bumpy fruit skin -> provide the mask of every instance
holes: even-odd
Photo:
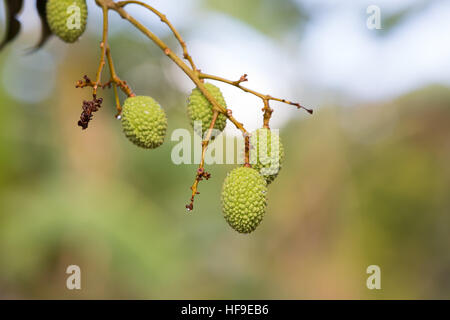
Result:
[[[55,34],[65,42],[72,43],[76,41],[85,31],[88,12],[86,2],[85,0],[48,0],[46,7],[47,20],[51,30]],[[80,27],[71,28],[71,26],[75,20],[72,16],[78,12],[71,9],[73,5],[79,7],[80,19]]]
[[[167,128],[167,120],[165,112],[157,102],[153,98],[146,96],[138,96],[134,97],[130,97],[125,101],[122,112],[122,122],[123,130],[127,138],[137,146],[148,149],[153,149],[158,147],[163,144]]]
[[[250,152],[250,162],[253,168],[259,172],[265,179],[269,185],[278,175],[284,161],[285,154],[284,153],[284,148],[281,142],[281,139],[278,134],[271,131],[265,128],[261,128],[252,133],[250,140],[251,149]]]
[[[202,127],[202,132],[200,133],[199,130],[196,130],[197,134],[203,135],[208,130],[212,120],[213,114],[212,104],[211,104],[198,88],[195,88],[189,97],[188,102],[188,115],[190,119],[191,125],[194,129],[194,121],[201,121]],[[226,103],[224,98],[219,88],[209,83],[205,83],[206,88],[217,101],[221,106],[226,107]],[[214,128],[220,131],[223,131],[226,125],[227,118],[224,114],[220,113],[216,121]]]
[[[225,179],[222,190],[222,206],[223,214],[226,220],[231,227],[240,233],[250,233],[255,230],[262,220],[265,213],[267,201],[267,186],[264,178],[255,169],[244,167],[240,167],[231,171]]]

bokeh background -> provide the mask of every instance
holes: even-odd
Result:
[[[113,13],[110,44],[118,71],[139,94],[152,95],[167,109],[170,129],[164,146],[154,151],[139,150],[122,136],[120,122],[115,119],[112,91],[101,92],[106,101],[85,132],[77,126],[82,100],[91,98],[89,89],[75,89],[75,82],[86,74],[93,77],[98,64],[101,22],[100,13],[91,0],[88,30],[79,42],[69,46],[54,38],[40,52],[26,54],[39,39],[40,23],[32,1],[28,1],[20,18],[24,26],[19,38],[0,53],[0,298],[113,299],[213,298],[250,299],[385,299],[450,298],[450,43],[450,2],[437,0],[375,1],[291,0],[156,0],[148,2],[165,12],[182,33],[201,70],[236,80],[243,73],[249,74],[249,87],[311,106],[316,110],[314,117],[286,105],[274,104],[273,128],[280,128],[287,155],[285,165],[277,181],[270,186],[268,212],[261,226],[251,235],[239,235],[228,226],[221,215],[220,197],[221,183],[233,165],[208,166],[214,178],[201,184],[194,212],[188,214],[185,209],[196,166],[172,164],[170,135],[175,128],[189,128],[185,108],[192,84],[154,45]],[[220,85],[235,116],[253,130],[262,125],[260,101],[236,89]],[[163,24],[142,9],[130,7],[130,11],[172,46],[177,45]],[[67,291],[65,269],[72,264],[82,267],[82,290]],[[381,268],[381,290],[366,289],[366,267],[376,264]],[[366,7],[374,4],[381,8],[382,30],[368,30]],[[0,1],[0,34],[4,31],[4,7]],[[230,124],[226,134],[237,134]]]

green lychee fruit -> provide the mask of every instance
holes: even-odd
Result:
[[[226,220],[231,227],[240,233],[250,233],[255,230],[262,220],[265,213],[266,207],[267,186],[264,178],[255,169],[244,167],[240,167],[231,171],[227,176],[224,182],[222,190],[222,206],[223,214]]]
[[[250,162],[253,168],[259,172],[265,179],[268,185],[269,184],[274,181],[282,167],[285,155],[284,150],[279,134],[272,131],[266,128],[261,128],[252,133],[250,140]]]
[[[167,120],[165,112],[157,102],[153,98],[146,96],[137,96],[128,98],[123,105],[122,116],[122,124],[124,133],[129,140],[140,147],[148,149],[153,149],[158,147],[163,144],[167,128]]]
[[[46,7],[46,14],[48,23],[51,31],[64,41],[70,43],[75,42],[84,32],[86,28],[87,16],[88,14],[86,2],[85,0],[48,0]]]
[[[189,97],[188,102],[188,115],[190,119],[191,126],[195,129],[194,124],[195,121],[201,121],[202,129],[202,133],[200,130],[196,130],[197,134],[201,135],[203,137],[204,133],[209,129],[212,120],[213,114],[213,106],[202,93],[199,88],[195,88]],[[221,106],[226,107],[226,103],[224,98],[219,88],[209,83],[204,83],[206,88],[217,101]],[[214,129],[221,131],[223,131],[226,125],[227,118],[224,114],[220,113],[215,123]]]

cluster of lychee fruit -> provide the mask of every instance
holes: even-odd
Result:
[[[222,192],[222,208],[224,217],[231,227],[241,233],[249,233],[255,230],[262,220],[266,211],[268,186],[277,176],[284,158],[284,151],[279,136],[266,128],[261,128],[252,133],[250,139],[250,157],[253,166],[245,165],[232,170],[227,176],[224,182]],[[139,96],[128,98],[124,103],[122,115],[122,124],[125,135],[131,142],[140,147],[151,149],[157,148],[163,143],[167,127],[167,118],[161,106],[151,97]],[[213,106],[197,87],[192,92],[188,100],[187,112],[192,126],[194,127],[194,122],[201,121],[202,125],[202,132],[195,132],[203,136],[213,120]],[[222,106],[226,107],[225,100],[219,88],[209,83],[205,83],[205,87]],[[225,114],[220,114],[215,123],[214,128],[220,131],[224,131],[227,121]]]
[[[266,210],[268,185],[276,178],[281,167],[284,157],[284,151],[279,136],[267,128],[261,128],[252,133],[250,137],[250,162],[229,172],[223,184],[221,199],[223,215],[230,226],[240,233],[250,233],[256,229],[263,219]],[[155,149],[163,144],[167,129],[167,117],[159,103],[149,96],[134,96],[126,99],[122,107],[121,120],[124,134],[133,144],[146,149]],[[76,41],[85,30],[87,17],[87,8],[85,0],[47,0],[47,18],[51,31],[64,41],[71,43]],[[196,121],[201,121],[202,129],[195,132],[203,137],[213,121],[213,106],[198,88],[194,88],[188,99],[187,111],[190,122],[193,127]],[[204,83],[205,87],[214,98],[222,107],[226,108],[226,102],[219,88],[209,83]],[[70,28],[67,22],[72,13],[67,8],[74,5],[79,8],[78,16],[79,28]],[[227,122],[227,115],[219,113],[213,128],[221,132],[225,129]]]

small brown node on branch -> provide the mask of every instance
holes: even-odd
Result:
[[[166,55],[170,55],[171,51],[170,48],[166,48],[164,51],[164,52]]]
[[[83,80],[78,80],[76,84],[76,88],[83,88],[89,86],[91,86],[91,88],[94,84],[91,80],[87,75],[84,75],[83,78]]]
[[[211,178],[211,174],[205,171],[204,168],[199,168],[197,171],[197,181],[202,181],[204,179],[209,180]]]
[[[248,81],[248,76],[249,75],[245,74],[242,76],[241,77],[239,81],[240,82],[244,82]]]
[[[249,81],[248,80],[248,76],[249,75],[245,74],[241,76],[240,79],[229,84],[235,85],[233,86],[238,86],[239,88],[239,85],[243,82]]]
[[[102,85],[101,84],[102,89],[108,88],[109,89],[111,88],[113,81],[112,82],[111,80],[107,82]]]
[[[193,209],[193,199],[192,199],[190,204],[186,205],[187,212],[188,211],[192,211]]]
[[[303,109],[307,111],[308,113],[313,114],[313,110],[311,109],[309,109],[305,107],[298,103],[290,103],[293,105],[297,107],[297,109]]]
[[[186,205],[186,209],[189,211],[192,211],[194,202],[195,196],[200,194],[201,193],[197,191],[197,189],[199,182],[205,179],[208,180],[211,178],[211,174],[206,171],[203,167],[201,167],[197,169],[196,173],[196,177],[194,185],[189,188],[192,190],[192,195],[190,200],[190,204]]]

